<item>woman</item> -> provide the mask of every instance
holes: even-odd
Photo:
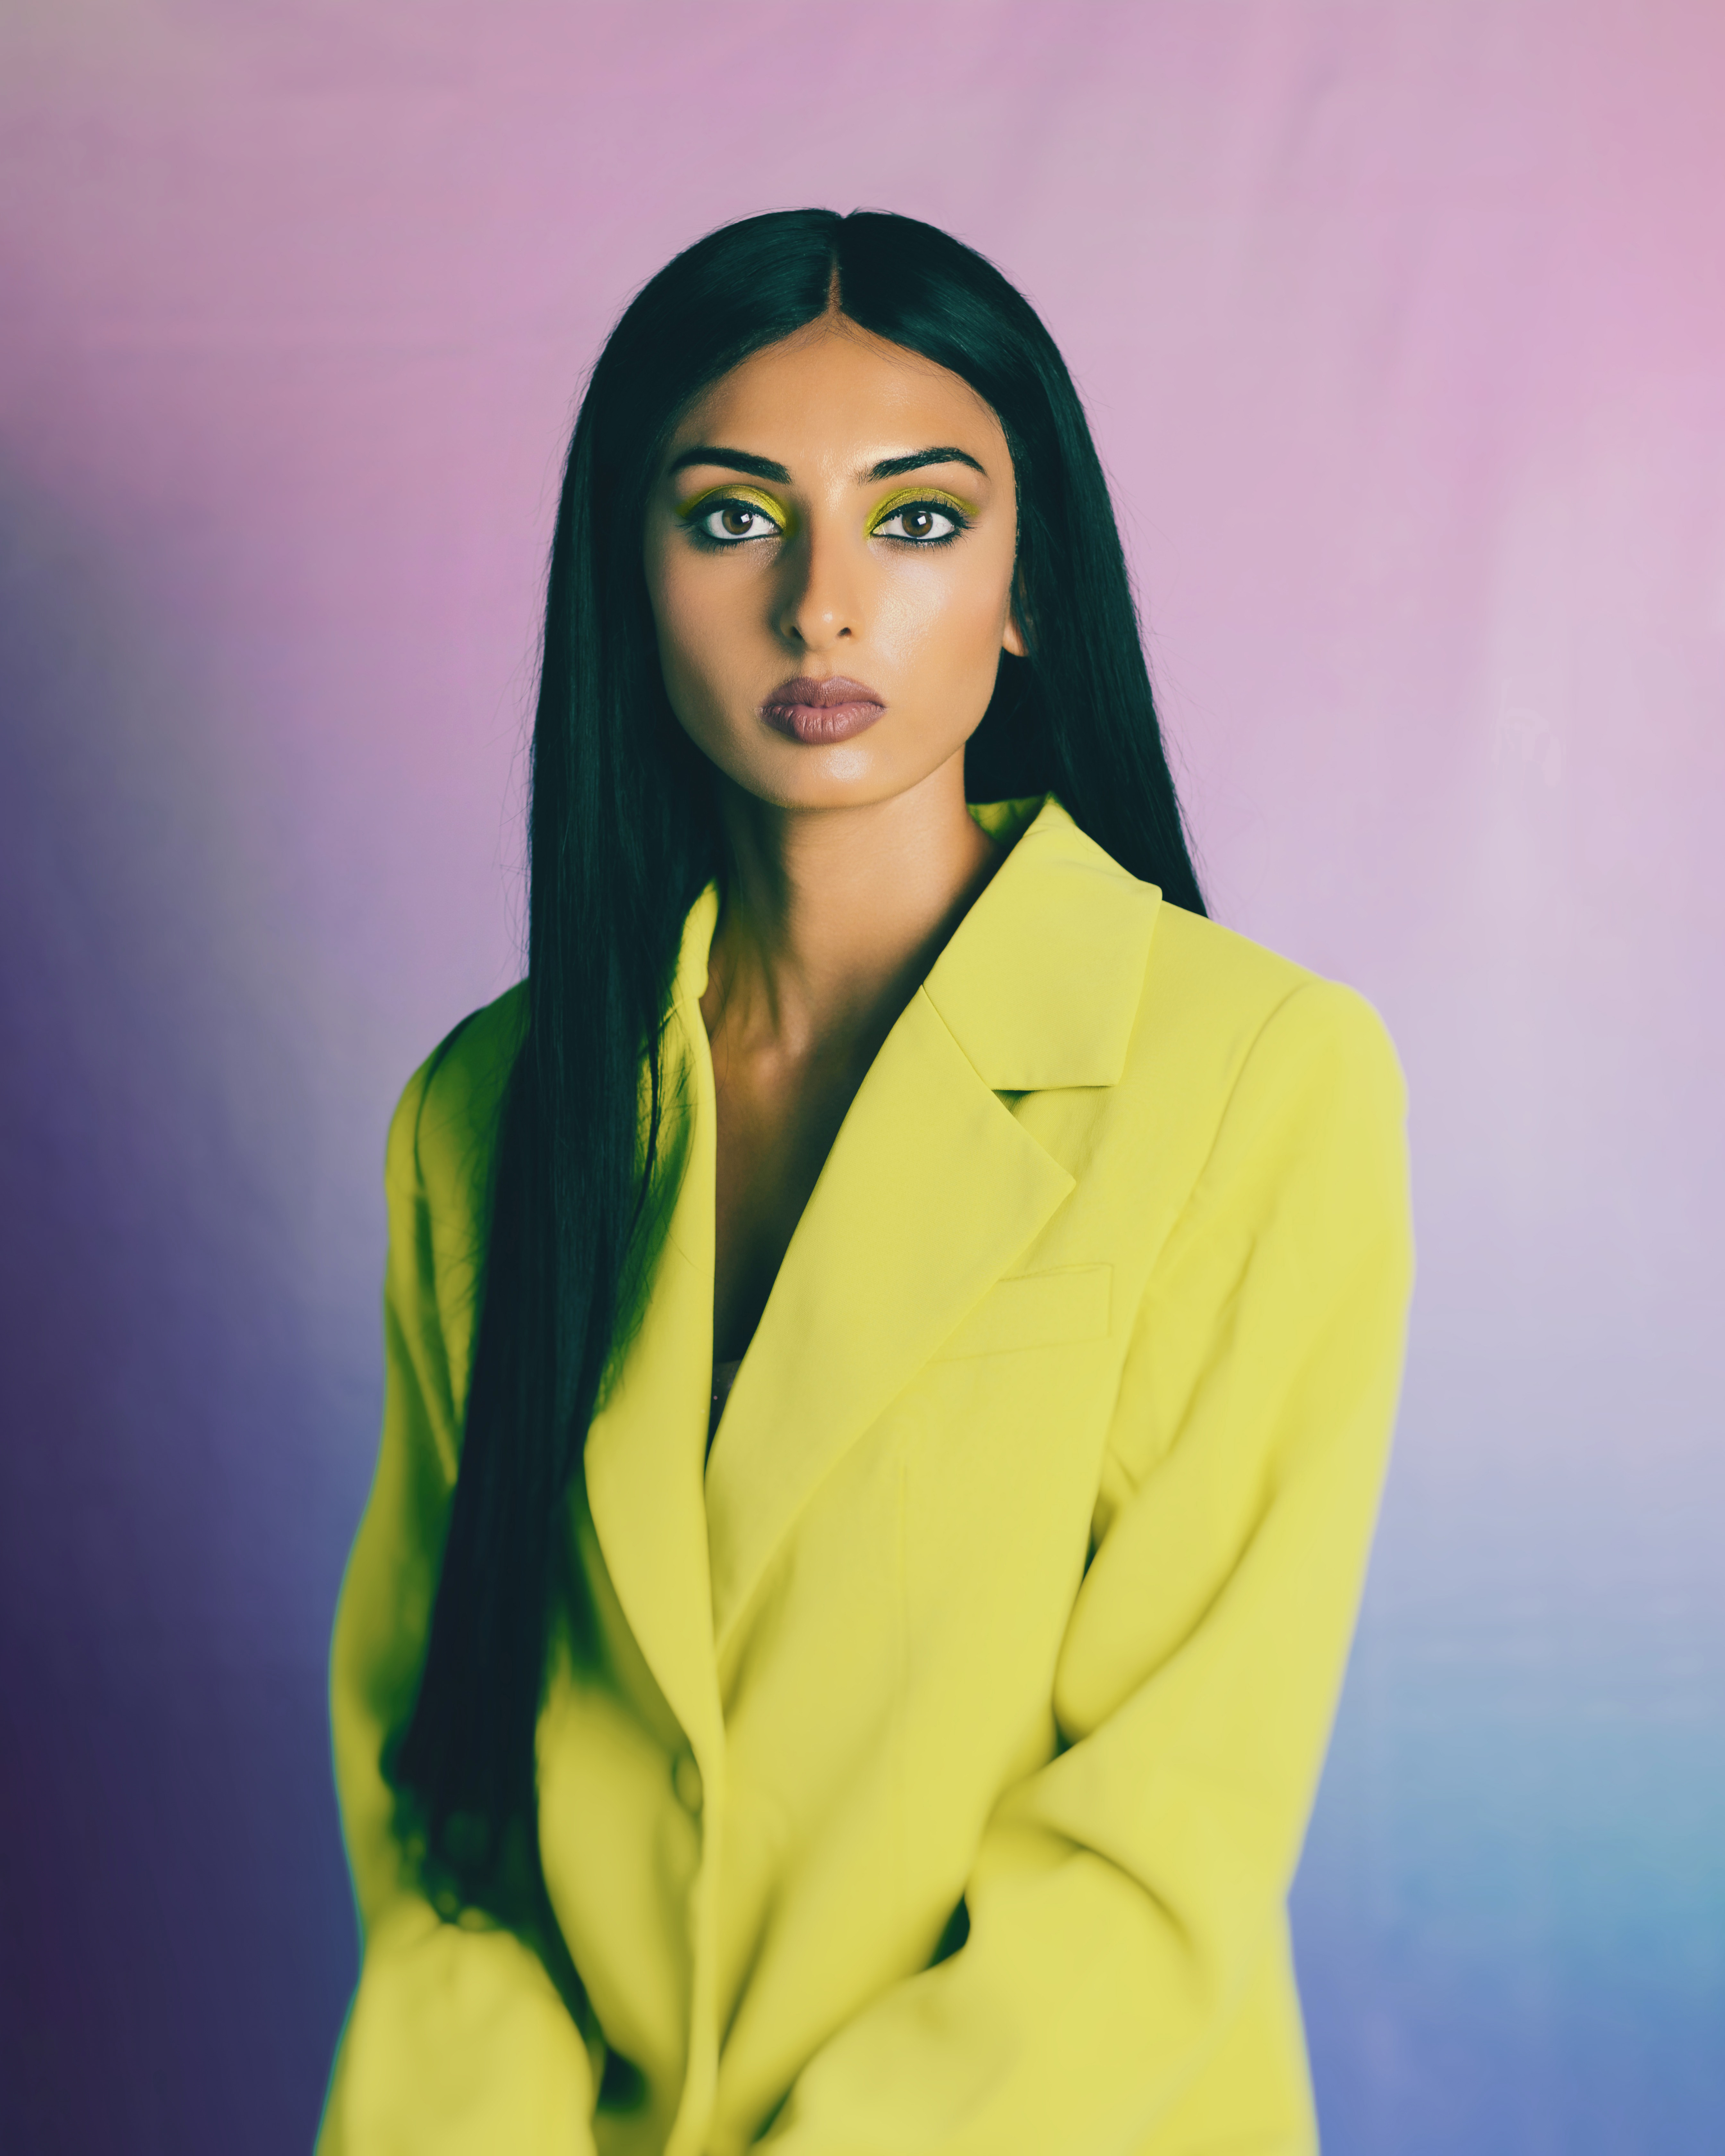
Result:
[[[465,2150],[728,2156],[766,2137],[786,2156],[1311,2148],[1316,2143],[1283,1910],[1352,1627],[1398,1382],[1409,1257],[1399,1075],[1379,1025],[1360,1000],[1205,921],[1162,748],[1107,492],[1066,370],[1029,305],[983,259],[932,228],[880,214],[760,217],[711,234],[642,290],[599,358],[575,430],[554,542],[533,762],[528,979],[454,1032],[410,1083],[391,1128],[387,1399],[380,1461],[336,1620],[332,1689],[337,1778],[366,1948],[323,2123],[325,2156]]]

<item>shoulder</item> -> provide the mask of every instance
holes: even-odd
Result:
[[[1315,1175],[1388,1194],[1405,1187],[1405,1092],[1399,1063],[1382,1020],[1364,997],[1241,935],[1165,901],[1156,908],[1120,1076],[1099,1108],[1121,1155],[1139,1161],[1147,1217],[1168,1225],[1196,1199],[1257,1216]]]
[[[1398,1056],[1381,1019],[1364,997],[1207,919],[1166,904],[1159,909],[1122,1093],[1137,1104],[1173,1182],[1174,1211],[1194,1219],[1235,1217],[1252,1236],[1281,1214],[1298,1215],[1314,1236],[1325,1219],[1354,1230],[1361,1223],[1404,1224],[1408,1208],[1405,1086]]]
[[[1401,1073],[1380,1020],[1363,998],[1250,940],[1164,900],[1158,889],[1122,868],[1053,798],[972,813],[1001,825],[1034,808],[998,873],[931,972],[924,992],[978,1071],[995,1091],[1015,1095],[1083,1092],[1119,1132],[1134,1132],[1173,1175],[1195,1162],[1244,1080],[1288,1091],[1346,1078],[1401,1111]]]
[[[1150,945],[1128,1060],[1140,1067],[1154,1065],[1165,1085],[1171,1075],[1221,1102],[1249,1073],[1255,1082],[1296,1080],[1313,1069],[1382,1092],[1400,1111],[1405,1104],[1401,1069],[1382,1019],[1363,995],[1212,921],[1164,901],[1158,908]]]
[[[506,1087],[526,1030],[526,983],[518,983],[494,1001],[469,1015],[446,1035],[409,1078],[392,1116],[386,1155],[386,1181],[393,1197],[422,1196],[434,1205],[471,1196],[488,1177]]]

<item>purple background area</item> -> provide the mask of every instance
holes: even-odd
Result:
[[[0,2143],[22,2154],[305,2149],[353,1968],[353,1928],[326,1768],[322,1674],[330,1614],[376,1441],[384,1122],[411,1066],[518,967],[521,755],[557,463],[583,371],[629,293],[676,248],[730,215],[810,201],[928,216],[991,253],[1042,309],[1086,393],[1144,595],[1152,653],[1218,915],[1373,996],[1400,1042],[1412,1085],[1422,1270],[1405,1409],[1366,1615],[1295,1912],[1331,2156],[1608,2156],[1725,2145],[1725,1646],[1718,1343],[1725,679],[1725,15],[1709,0],[1613,5],[574,5],[14,0],[0,27],[0,1273],[6,1378],[0,1499]]]

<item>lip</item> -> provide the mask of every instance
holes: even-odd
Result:
[[[872,725],[886,712],[886,702],[867,685],[845,675],[825,679],[801,675],[781,683],[760,706],[761,719],[777,732],[808,745],[821,745],[850,739]]]

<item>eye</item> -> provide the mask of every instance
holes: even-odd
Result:
[[[781,535],[782,526],[762,508],[742,499],[728,499],[706,505],[691,521],[693,529],[702,537],[723,546]]]
[[[955,508],[932,500],[902,504],[871,527],[870,536],[883,536],[922,544],[937,543],[948,540],[967,527],[967,521]]]

